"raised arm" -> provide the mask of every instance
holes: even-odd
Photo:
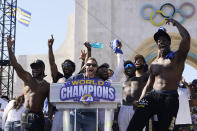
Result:
[[[115,67],[114,73],[110,79],[112,82],[119,82],[120,81],[124,70],[124,66],[122,65],[124,65],[123,54],[122,55],[123,51],[122,53],[118,52],[115,52],[117,61],[116,69]],[[118,49],[122,51],[121,48],[122,46],[121,41],[118,46]]]
[[[91,46],[89,42],[85,42],[84,45],[86,46],[87,50],[87,56],[85,60],[85,64],[86,62],[86,61],[90,56],[91,58]]]
[[[91,57],[91,46],[89,42],[85,42],[84,44],[87,49],[87,52],[84,51],[86,50],[81,50],[81,56],[78,58],[82,60],[81,68],[79,72],[80,73],[78,74],[83,73],[84,69],[84,66],[88,58]]]
[[[172,23],[174,27],[175,26],[176,26],[182,38],[181,42],[180,43],[179,48],[177,52],[178,54],[178,58],[181,58],[179,59],[185,61],[188,53],[190,49],[190,34],[188,32],[180,23],[173,19],[167,19],[167,23],[166,21],[167,24]]]
[[[49,57],[49,61],[51,73],[52,78],[55,79],[57,77],[58,73],[58,69],[56,64],[55,63],[55,58],[53,52],[53,48],[52,48],[54,40],[53,35],[51,35],[51,39],[48,40],[48,46],[49,50],[48,53]]]
[[[23,69],[21,65],[17,62],[16,58],[12,50],[12,46],[14,45],[14,41],[12,41],[10,36],[7,36],[7,44],[9,56],[11,63],[11,64],[15,70],[18,76],[26,83],[28,83],[29,80],[32,79],[32,78],[31,74]]]
[[[85,50],[81,50],[81,56],[78,58],[82,60],[81,68],[84,66],[87,53],[86,54]]]

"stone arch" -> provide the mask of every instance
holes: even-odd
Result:
[[[148,38],[142,42],[135,50],[134,53],[131,54],[131,60],[133,60],[135,55],[137,54],[135,53],[142,54],[144,56],[148,64],[150,64],[154,59],[155,57],[156,59],[157,53],[157,49],[158,49],[156,44],[153,38]],[[186,62],[188,64],[196,69],[197,69],[197,41],[195,39],[191,39],[191,43],[190,50],[188,54],[188,56]],[[171,50],[176,51],[178,48],[181,40],[181,36],[179,34],[175,33],[171,33],[173,32],[167,34],[169,34],[171,38]]]

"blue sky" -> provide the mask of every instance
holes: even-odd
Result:
[[[17,22],[16,41],[16,46],[15,51],[16,55],[38,54],[46,54],[48,51],[47,41],[51,36],[51,34],[53,34],[55,39],[54,46],[54,50],[60,47],[60,46],[63,42],[65,38],[67,30],[68,16],[70,14],[74,13],[74,8],[75,0],[60,0],[56,1],[52,0],[18,0],[18,7],[20,7],[32,13],[31,17],[32,15],[31,21],[29,27],[26,27]],[[183,75],[188,82],[191,82],[195,77],[197,80],[197,70],[196,70],[192,67],[186,64],[185,69]]]
[[[47,53],[48,50],[47,41],[51,36],[51,34],[54,34],[55,43],[54,44],[54,49],[57,49],[63,42],[65,38],[67,30],[68,16],[68,15],[73,13],[74,11],[74,0],[60,0],[56,1],[52,0],[17,0],[18,7],[22,8],[30,12],[32,17],[31,20],[29,27],[26,27],[18,22],[17,21],[16,40],[16,46],[15,51],[16,55],[37,54],[42,54]]]
[[[187,82],[192,82],[193,79],[197,79],[197,70],[191,66],[186,64],[185,67],[183,74],[184,77]]]

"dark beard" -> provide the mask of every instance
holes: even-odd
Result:
[[[44,73],[42,72],[38,73],[32,73],[33,78],[38,78],[44,76]]]
[[[97,76],[103,80],[103,81],[108,80],[109,77],[108,77],[104,75],[101,74]]]
[[[131,78],[135,76],[135,71],[134,73],[130,74],[132,73],[128,74],[128,73],[126,74],[130,77],[128,78]]]
[[[143,65],[139,66],[136,66],[136,70],[140,70],[146,67]]]
[[[67,80],[71,75],[72,77],[72,72],[69,71],[69,72],[62,71],[64,72],[64,76]]]
[[[170,49],[162,51],[161,52],[162,57],[165,57],[170,51]]]

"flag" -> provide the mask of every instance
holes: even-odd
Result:
[[[17,14],[16,18],[18,21],[20,23],[28,27],[30,23],[31,15],[31,13],[21,8],[17,8],[17,13],[15,14]]]
[[[15,16],[14,14],[15,10],[16,10],[16,20],[20,23],[26,26],[27,28],[29,26],[31,18],[31,13],[30,12],[23,9],[19,7],[18,6],[17,11],[16,8],[17,7],[12,7],[12,12],[13,10],[12,16]],[[11,4],[8,3],[8,8],[11,8]],[[8,13],[8,17],[11,18],[11,13]]]

